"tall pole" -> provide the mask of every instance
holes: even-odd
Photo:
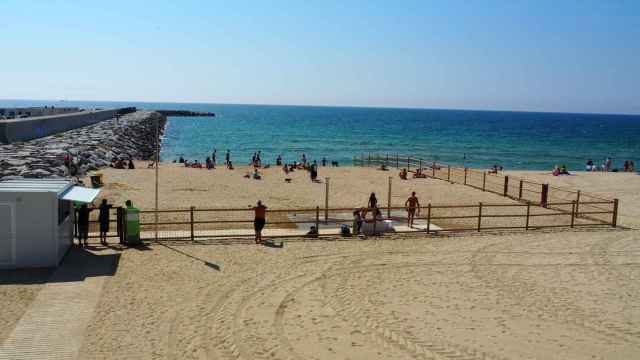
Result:
[[[329,182],[330,178],[326,178],[325,181],[325,223],[326,225],[328,221],[328,217],[329,199]]]
[[[390,218],[391,218],[391,203],[392,185],[392,177],[389,177],[388,180],[388,206],[387,217]]]
[[[155,213],[154,211],[155,217],[155,241],[158,242],[158,199],[159,195],[158,182],[159,158],[159,116],[156,116],[155,127],[156,138],[155,155]]]

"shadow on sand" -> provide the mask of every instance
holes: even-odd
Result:
[[[17,270],[0,270],[0,285],[11,284],[40,284],[48,282],[62,282],[83,281],[86,277],[107,276],[112,276],[116,273],[121,254],[117,253],[101,254],[91,251],[99,248],[90,246],[83,248],[73,246],[66,255],[58,268],[19,269]],[[102,245],[100,248],[105,249]]]

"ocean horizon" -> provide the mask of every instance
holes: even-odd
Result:
[[[162,142],[161,157],[162,161],[173,161],[181,156],[187,159],[203,161],[216,148],[219,162],[223,161],[225,150],[230,149],[234,165],[248,164],[254,151],[262,151],[262,162],[273,163],[280,153],[286,162],[298,160],[304,152],[308,159],[319,161],[323,158],[343,164],[350,164],[354,156],[373,154],[410,155],[451,164],[471,167],[486,168],[496,164],[512,170],[550,170],[555,165],[565,165],[571,170],[582,170],[589,159],[600,165],[608,156],[613,159],[614,167],[621,168],[625,160],[640,161],[640,115],[472,110],[284,105],[271,105],[81,101],[0,100],[0,107],[49,105],[58,106],[103,107],[135,106],[139,108],[189,110],[215,113],[217,117],[169,117]]]

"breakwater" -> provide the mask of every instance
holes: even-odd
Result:
[[[68,153],[74,158],[75,166],[78,170],[78,175],[110,165],[112,159],[116,158],[149,160],[153,158],[155,147],[155,131],[157,122],[162,135],[166,121],[166,117],[159,113],[151,111],[138,111],[121,116],[101,121],[95,124],[28,141],[9,144],[0,146],[0,179],[14,176],[29,177],[63,177],[71,175],[64,164],[64,158]]]
[[[5,143],[10,143],[30,140],[97,123],[114,117],[118,113],[118,109],[107,109],[109,110],[83,111],[75,113],[56,115],[14,119],[0,120],[0,142]]]
[[[215,113],[211,112],[204,112],[184,110],[155,110],[165,116],[169,116],[192,117],[215,117]]]

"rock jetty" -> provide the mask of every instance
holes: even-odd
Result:
[[[153,159],[155,151],[155,139],[156,121],[158,122],[160,133],[163,133],[166,121],[166,117],[157,112],[149,111],[138,111],[120,117],[106,120],[96,124],[24,142],[19,142],[6,145],[0,145],[0,179],[14,177],[64,177],[70,175],[64,163],[65,154],[72,154],[78,170],[78,175],[82,175],[89,171],[109,166],[113,158],[146,160]]]

